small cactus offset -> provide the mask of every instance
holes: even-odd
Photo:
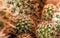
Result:
[[[52,5],[47,4],[44,8],[43,12],[42,13],[42,19],[44,20],[48,20],[52,19],[55,9],[56,8]]]

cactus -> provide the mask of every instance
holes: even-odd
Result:
[[[46,5],[44,8],[43,12],[42,19],[47,20],[52,19],[54,11],[54,8]],[[46,8],[46,6],[47,6],[47,7]]]
[[[25,19],[27,18],[21,18],[19,19],[18,19],[15,25],[17,27],[15,29],[17,33],[27,33],[32,31],[33,25],[30,21],[30,20]]]
[[[44,26],[41,24],[39,24],[37,29],[38,37],[39,38],[53,38],[55,33],[55,26],[54,26],[50,24],[46,24],[48,25]]]

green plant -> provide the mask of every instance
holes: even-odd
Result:
[[[25,19],[27,18],[21,18],[19,19],[18,19],[15,26],[17,27],[15,28],[14,28],[16,32],[17,34],[17,32],[22,33],[31,32],[33,27],[33,25],[30,21],[30,20]]]
[[[11,5],[10,8],[12,9],[11,12],[13,10],[14,14],[16,12],[20,14],[24,14],[28,13],[29,14],[34,13],[32,12],[36,10],[33,9],[35,9],[31,3],[30,2],[29,4],[30,0],[7,0],[7,3]],[[15,9],[13,9],[13,8],[14,8]],[[19,9],[16,9],[17,8]],[[14,12],[14,10],[15,10],[15,11]]]
[[[58,20],[53,21],[57,24],[55,24],[57,29],[57,33],[59,33],[60,31],[60,16],[59,11],[58,14],[54,17]]]
[[[60,37],[59,33],[60,35],[60,13],[58,11],[57,14],[56,12],[53,20],[55,20],[53,22],[55,23],[56,31],[55,31],[57,35],[56,37],[58,37],[56,38]]]
[[[56,21],[57,32],[60,33],[60,20],[56,20],[55,23]],[[60,19],[60,15],[59,14],[55,16],[57,17],[55,18]]]
[[[39,24],[37,29],[38,37],[39,38],[53,38],[55,33],[55,27],[50,24],[48,24],[45,26],[41,24]]]
[[[52,17],[53,12],[53,8],[47,7],[48,8],[44,8],[44,16],[43,14],[42,19],[51,19]]]

